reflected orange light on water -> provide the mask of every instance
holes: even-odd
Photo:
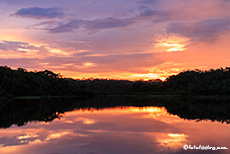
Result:
[[[161,107],[116,107],[114,108],[97,109],[94,108],[84,109],[75,110],[75,112],[67,112],[65,116],[73,115],[77,114],[81,114],[94,112],[102,114],[107,113],[119,113],[123,114],[130,113],[148,113],[159,112],[163,114],[168,112],[167,111],[164,107],[159,108]]]
[[[48,135],[48,137],[44,140],[48,141],[48,140],[60,138],[68,134],[71,134],[71,132],[66,132],[68,131],[65,132],[55,133]]]
[[[28,135],[18,136],[17,139],[21,140],[22,139],[33,138],[38,137],[38,135],[30,134],[26,134]]]
[[[14,126],[5,130],[0,128],[0,139],[8,138],[4,143],[1,143],[0,154],[30,154],[31,152],[35,152],[35,154],[44,153],[40,147],[45,147],[42,149],[48,149],[54,147],[64,147],[71,150],[71,144],[64,144],[71,142],[79,150],[84,150],[84,148],[89,148],[95,144],[103,149],[102,147],[108,143],[119,146],[119,144],[126,145],[123,143],[130,143],[126,146],[136,145],[141,148],[149,148],[149,150],[161,152],[163,151],[168,152],[175,152],[181,149],[184,144],[198,144],[216,141],[210,139],[214,138],[209,134],[211,133],[215,134],[215,139],[219,142],[223,139],[223,135],[218,135],[218,129],[219,133],[227,130],[229,126],[218,123],[213,123],[205,121],[199,122],[184,120],[177,116],[169,114],[164,107],[115,107],[117,108],[93,109],[95,108],[85,109],[80,109],[73,112],[66,112],[60,119],[56,119],[52,122],[43,124],[45,122],[37,123],[29,123],[25,126],[21,127],[16,127]],[[143,146],[142,142],[151,143],[157,143],[147,147]],[[204,126],[209,128],[208,132],[203,130]],[[119,142],[114,142],[119,139]],[[199,140],[197,136],[197,135],[199,135]]]
[[[179,134],[167,133],[169,134],[164,134],[158,135],[156,141],[159,142],[162,147],[166,147],[166,148],[170,147],[171,150],[175,151],[182,148],[184,144],[188,143],[187,139],[189,136],[185,134]]]

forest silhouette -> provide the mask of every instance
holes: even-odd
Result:
[[[190,70],[184,71],[176,75],[169,76],[164,82],[159,79],[155,79],[147,81],[140,80],[136,81],[121,80],[105,79],[94,79],[76,80],[69,78],[64,78],[60,75],[48,70],[42,71],[29,72],[25,69],[21,68],[14,70],[9,67],[5,66],[0,66],[0,97],[34,96],[73,96],[88,97],[96,95],[125,94],[160,94],[185,95],[189,96],[196,95],[213,95],[217,96],[222,95],[230,95],[230,69],[229,67],[217,69],[215,70],[213,69],[205,71],[197,70]]]

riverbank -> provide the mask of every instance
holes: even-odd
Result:
[[[206,95],[208,96],[203,95],[199,95],[189,96],[181,95],[159,94],[123,94],[110,94],[108,95],[102,95],[86,96],[73,95],[67,96],[20,96],[12,97],[14,96],[8,97],[0,97],[1,100],[8,99],[25,100],[29,100],[46,99],[64,98],[85,98],[106,97],[116,97],[133,98],[148,98],[165,99],[230,99],[230,95],[226,95],[222,96],[218,95]]]

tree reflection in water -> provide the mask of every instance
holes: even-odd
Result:
[[[151,106],[156,107],[165,107],[168,113],[179,116],[179,117],[190,120],[198,120],[196,121],[207,120],[216,121],[229,124],[230,122],[230,105],[229,100],[205,100],[201,99],[197,100],[164,100],[145,98],[146,99],[132,98],[96,98],[87,100],[85,99],[52,99],[30,100],[23,100],[5,101],[1,101],[0,106],[0,128],[7,128],[13,125],[22,126],[30,122],[36,121],[43,122],[48,122],[52,121],[57,118],[61,118],[65,112],[77,110],[92,110],[90,109],[98,110],[124,106],[143,107]]]

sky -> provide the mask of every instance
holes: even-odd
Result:
[[[121,79],[135,80],[144,79],[164,79],[171,75],[190,69],[191,70],[195,69],[206,70],[229,66],[230,54],[230,0],[118,0],[21,0],[0,0],[0,65],[15,68],[21,67],[31,71],[35,71],[50,70],[56,73],[61,73],[64,77],[79,78],[98,78]]]

